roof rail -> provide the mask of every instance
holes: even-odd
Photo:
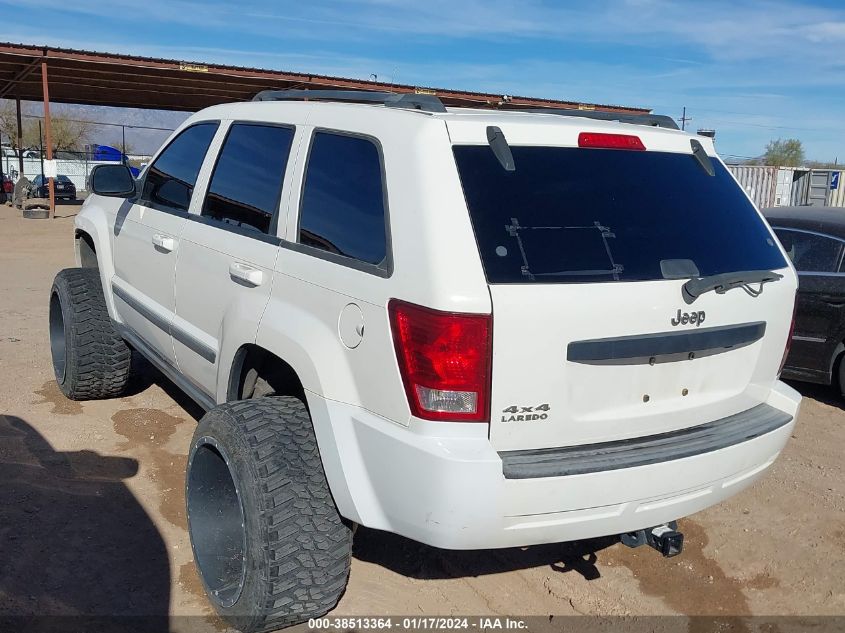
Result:
[[[295,101],[312,100],[361,103],[381,104],[387,107],[418,110],[428,112],[445,113],[446,109],[438,97],[432,95],[424,94],[345,90],[306,90],[290,89],[288,90],[265,90],[258,93],[253,97],[252,101],[278,101],[291,100]]]
[[[678,130],[678,125],[672,118],[666,115],[621,113],[593,110],[587,110],[556,108],[529,108],[525,109],[507,108],[508,111],[517,110],[523,112],[550,114],[565,116],[579,117],[641,125]]]

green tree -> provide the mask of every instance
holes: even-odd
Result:
[[[769,142],[766,147],[763,157],[763,161],[766,165],[782,167],[797,167],[803,165],[805,158],[805,153],[801,141],[797,139],[777,139]]]

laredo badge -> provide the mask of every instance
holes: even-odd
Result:
[[[504,409],[501,421],[506,422],[539,421],[548,419],[548,413],[551,407],[546,403],[536,406],[511,406]]]

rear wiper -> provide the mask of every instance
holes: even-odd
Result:
[[[745,287],[747,291],[755,297],[762,292],[762,285],[767,282],[775,281],[780,279],[784,276],[769,270],[756,270],[752,271],[740,271],[690,279],[682,286],[682,295],[685,302],[690,304],[701,295],[714,289],[717,294],[722,294],[733,288],[740,287]],[[760,290],[753,290],[748,284],[760,283]]]

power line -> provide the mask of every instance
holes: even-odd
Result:
[[[825,132],[829,132],[831,128],[808,128],[788,126],[769,125],[756,123],[734,121],[717,119],[721,123],[742,126],[755,127],[765,129],[796,131]]]
[[[126,128],[154,130],[161,131],[172,131],[176,128],[170,128],[150,126],[104,122],[80,119],[71,119],[57,116],[50,118],[61,119],[70,122],[109,126]],[[43,115],[35,115],[23,114],[22,117],[43,120]]]
[[[770,125],[761,123],[743,122],[731,120],[724,120],[717,116],[706,118],[711,118],[717,122],[721,123],[767,129],[777,129],[797,131],[826,132],[830,130],[829,128],[798,127],[785,125]],[[696,107],[696,112],[737,115],[741,116],[758,117],[762,115],[758,112],[744,112],[721,110],[717,109]],[[652,108],[659,109],[670,110],[677,106],[673,105],[660,104],[653,104]],[[687,121],[692,120],[692,117],[686,117],[686,107],[684,107],[682,117],[677,119],[681,123],[685,117]]]

